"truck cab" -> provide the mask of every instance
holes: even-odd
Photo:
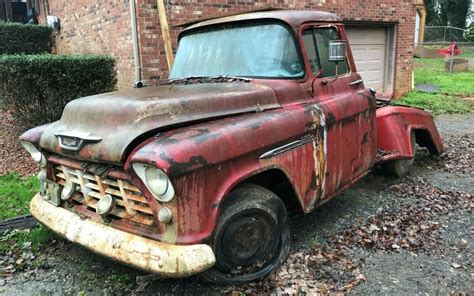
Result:
[[[180,33],[178,50],[169,78],[156,86],[97,95],[78,99],[67,104],[60,120],[27,131],[19,140],[40,166],[41,191],[31,201],[31,213],[42,223],[64,237],[93,251],[137,268],[169,277],[182,277],[198,274],[210,282],[239,284],[265,277],[278,267],[287,257],[290,245],[290,227],[287,208],[294,207],[305,213],[311,212],[365,176],[376,165],[383,165],[388,172],[400,176],[408,171],[413,160],[415,143],[428,148],[432,154],[441,154],[443,146],[431,115],[423,110],[376,101],[375,90],[366,89],[354,62],[341,19],[334,14],[316,11],[287,11],[281,10],[249,13],[211,19],[193,24]]]

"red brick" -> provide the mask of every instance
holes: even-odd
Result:
[[[179,29],[171,27],[177,24],[204,17],[250,10],[265,7],[272,7],[298,9],[312,9],[333,12],[339,15],[345,20],[371,21],[396,23],[395,78],[395,95],[399,96],[410,89],[413,64],[412,58],[416,11],[412,0],[316,0],[299,1],[295,0],[260,0],[256,1],[234,0],[176,0],[166,5],[172,38],[176,41]],[[61,31],[55,39],[57,53],[83,53],[110,54],[117,60],[118,80],[118,88],[132,87],[134,78],[133,49],[131,35],[129,1],[98,2],[90,0],[65,1],[49,0],[50,14],[58,16],[61,22]],[[164,79],[169,75],[156,7],[156,0],[136,0],[137,4],[138,26],[143,79],[155,83],[158,78]],[[173,43],[173,49],[178,46]]]

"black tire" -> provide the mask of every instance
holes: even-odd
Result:
[[[411,169],[414,161],[414,155],[412,158],[408,159],[403,159],[395,160],[385,164],[383,167],[385,172],[391,175],[399,178],[403,176],[408,173]],[[410,138],[413,154],[415,154],[415,146],[416,142],[415,133],[411,130]]]
[[[282,200],[272,192],[260,186],[247,184],[231,192],[225,201],[211,243],[216,256],[216,266],[202,273],[201,277],[207,281],[217,284],[242,284],[251,282],[265,277],[280,266],[287,258],[290,246],[290,226],[287,212]]]

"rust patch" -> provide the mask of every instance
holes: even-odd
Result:
[[[312,183],[315,182],[315,184],[311,184],[312,187],[315,186],[314,195],[309,207],[311,210],[316,205],[319,200],[323,199],[325,194],[326,165],[326,124],[324,115],[321,109],[315,106],[312,114],[312,118],[315,125],[316,125],[315,132],[316,139],[313,143],[313,155],[315,168],[314,169],[314,181],[312,177]]]
[[[189,171],[196,167],[200,167],[200,166],[204,167],[208,165],[210,165],[209,164],[206,159],[205,160],[203,156],[191,156],[189,160],[186,162],[178,162],[171,158],[166,155],[166,153],[162,152],[160,154],[161,159],[169,163],[169,173],[172,175],[179,175]]]
[[[368,142],[368,133],[366,133],[368,132],[364,133],[361,143],[362,144],[364,144]]]

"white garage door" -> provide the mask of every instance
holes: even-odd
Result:
[[[380,92],[384,92],[384,84],[386,46],[386,31],[384,27],[347,27],[346,31],[352,51],[357,69],[364,81],[364,86],[373,88]]]

